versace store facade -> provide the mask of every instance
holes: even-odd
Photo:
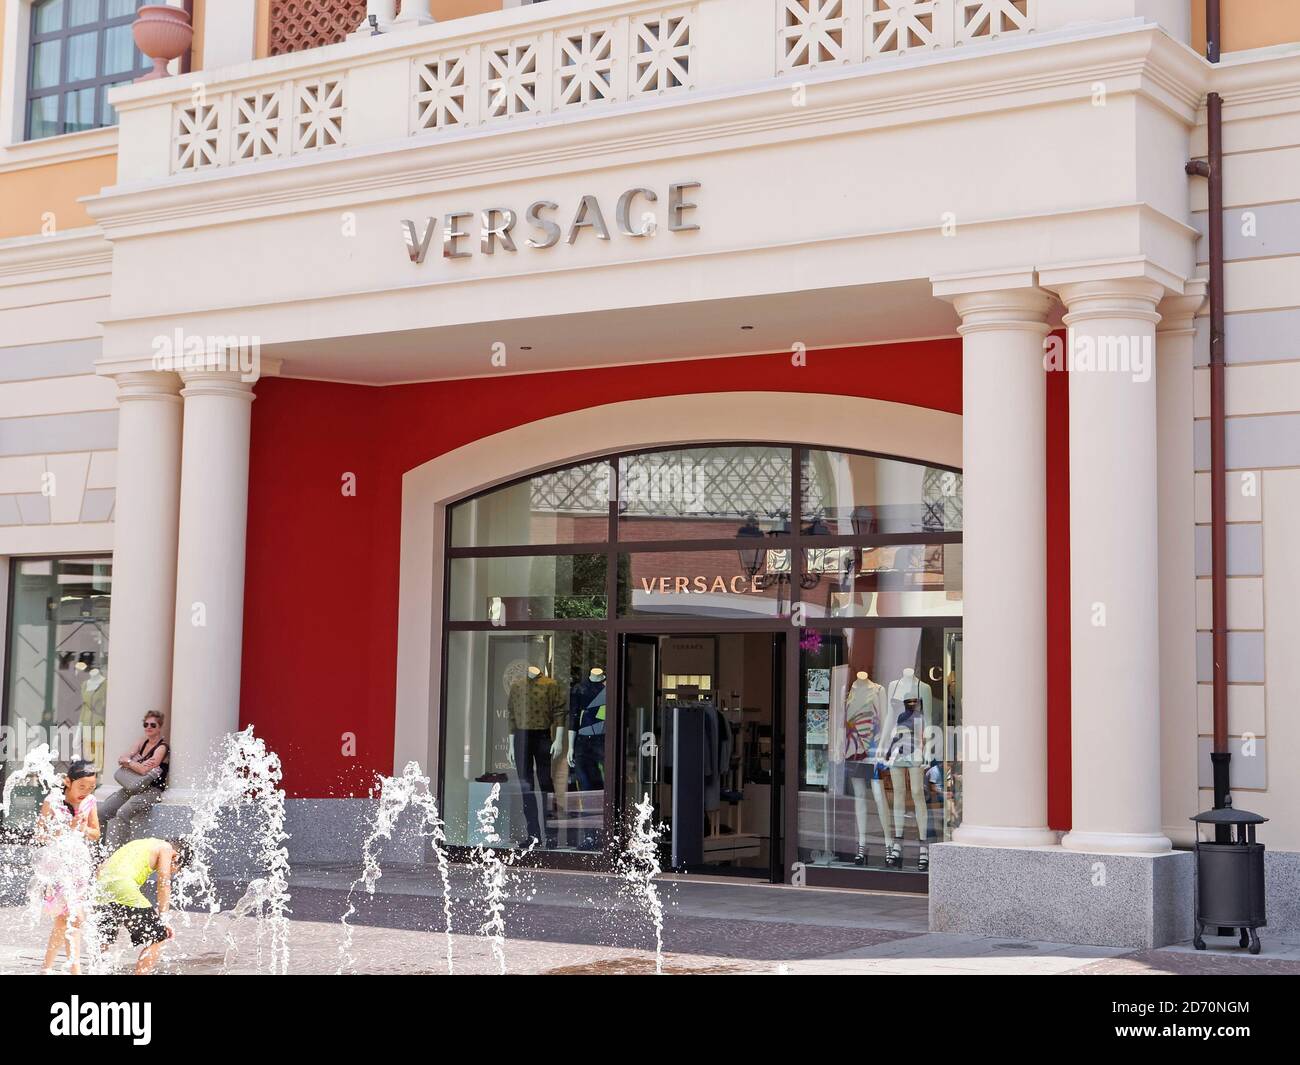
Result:
[[[946,840],[961,814],[961,474],[955,470],[862,453],[738,442],[632,452],[533,475],[449,506],[441,793],[449,840],[460,847],[485,843],[475,816],[496,783],[501,787],[500,846],[534,847],[539,859],[588,865],[645,803],[664,828],[661,845],[664,868],[783,880],[787,869],[802,870],[809,883],[867,883],[884,873],[926,873],[930,844]]]
[[[1278,176],[1300,115],[1300,56],[1278,2],[1256,20],[1271,35],[1210,64],[1184,0],[545,0],[404,0],[358,0],[329,42],[292,32],[258,0],[199,3],[197,44],[172,76],[116,86],[117,3],[4,0],[0,109],[13,141],[40,100],[92,99],[104,125],[0,147],[0,578],[6,739],[57,732],[108,767],[137,740],[142,710],[165,710],[172,757],[165,804],[193,807],[222,737],[250,725],[282,759],[292,861],[354,862],[378,778],[416,764],[432,783],[453,846],[517,848],[542,865],[607,871],[635,818],[661,823],[664,868],[785,883],[926,891],[936,930],[1145,947],[1182,935],[1162,915],[1190,912],[1192,816],[1213,803],[1211,745],[1231,741],[1235,803],[1270,819],[1259,831],[1273,862],[1300,863],[1300,777],[1278,770],[1299,747],[1300,605],[1300,393],[1284,343],[1298,332],[1284,207],[1300,194]],[[1215,487],[1208,377],[1206,183],[1186,166],[1206,156],[1208,93],[1222,99],[1233,211],[1259,208],[1259,234],[1228,241],[1230,291],[1225,476]],[[481,833],[478,814],[499,785],[497,840]]]

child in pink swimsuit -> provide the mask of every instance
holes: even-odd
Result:
[[[80,974],[80,929],[85,917],[85,907],[92,875],[89,846],[99,841],[100,829],[94,793],[98,775],[93,764],[83,761],[73,761],[65,775],[62,803],[53,792],[42,806],[37,827],[37,841],[46,847],[39,858],[38,873],[48,883],[56,878],[60,883],[47,887],[44,896],[44,910],[53,917],[53,926],[47,947],[42,972],[51,973],[60,948],[66,949],[72,974]],[[68,834],[75,832],[84,837],[85,843],[68,839]],[[64,883],[73,889],[74,898],[70,900],[65,896]],[[78,868],[84,860],[86,869]]]

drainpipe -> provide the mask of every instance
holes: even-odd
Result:
[[[1207,97],[1208,161],[1193,160],[1187,164],[1186,173],[1208,178],[1209,295],[1211,318],[1210,351],[1210,409],[1211,457],[1213,711],[1213,745],[1212,758],[1215,810],[1232,806],[1229,787],[1230,751],[1228,743],[1226,458],[1223,205],[1222,100],[1218,92],[1210,92]],[[1206,0],[1206,41],[1208,62],[1219,63],[1221,33],[1220,0]],[[1223,826],[1216,829],[1216,842],[1228,842],[1228,828]]]
[[[180,60],[179,73],[183,75],[191,72],[193,61],[193,48],[187,48]],[[183,9],[189,18],[191,26],[194,27],[194,0],[184,0]]]

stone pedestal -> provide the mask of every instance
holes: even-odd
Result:
[[[929,930],[1003,937],[1034,941],[1149,949],[1191,939],[1195,864],[1192,852],[1140,853],[1088,853],[1056,847],[1031,848],[985,847],[947,843],[931,847]]]

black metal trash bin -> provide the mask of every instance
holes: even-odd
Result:
[[[1204,933],[1206,926],[1239,929],[1241,947],[1249,947],[1250,954],[1259,954],[1261,947],[1257,929],[1266,926],[1264,864],[1265,847],[1255,840],[1255,827],[1269,819],[1248,811],[1227,808],[1203,812],[1192,818],[1195,823],[1213,828],[1227,827],[1229,842],[1205,842],[1198,839],[1196,846],[1195,936],[1193,942],[1197,950],[1205,950]]]

